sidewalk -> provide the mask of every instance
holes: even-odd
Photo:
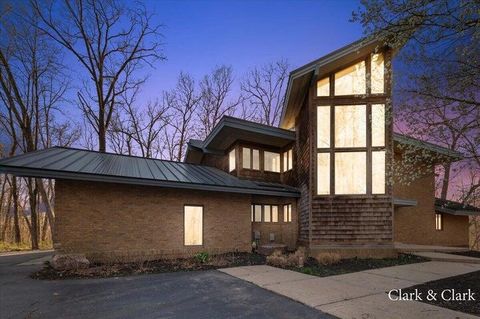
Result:
[[[480,270],[480,264],[471,264],[431,261],[423,263],[396,266],[322,278],[303,274],[297,272],[266,266],[252,266],[221,269],[220,271],[250,282],[264,288],[340,318],[434,318],[479,318],[475,316],[415,301],[391,301],[386,293],[392,289],[406,288],[417,284]]]

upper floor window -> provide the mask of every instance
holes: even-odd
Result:
[[[351,95],[366,94],[366,72],[365,61],[361,61],[340,71],[335,74],[335,95]]]
[[[242,164],[243,168],[248,169],[260,170],[259,169],[259,165],[260,159],[259,154],[259,150],[243,147],[242,150]]]
[[[373,54],[371,60],[371,93],[374,94],[379,94],[384,93],[384,58],[383,54],[379,53],[380,54]]]
[[[229,170],[230,172],[234,170],[235,170],[236,166],[236,156],[235,149],[233,149],[233,150],[229,152]]]
[[[265,171],[278,172],[280,172],[280,154],[278,153],[271,152],[265,151],[264,154],[264,167]]]
[[[327,77],[322,79],[317,82],[317,96],[322,97],[331,95],[330,94],[330,82],[329,77]]]
[[[335,147],[366,147],[366,105],[337,105],[335,108]]]
[[[286,171],[291,170],[293,167],[293,153],[292,149],[289,150],[283,153],[283,170]]]

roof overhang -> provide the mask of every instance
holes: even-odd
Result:
[[[274,147],[282,148],[295,141],[296,136],[294,131],[287,130],[276,127],[266,125],[248,121],[228,116],[224,116],[203,142],[201,148],[205,151],[218,152],[222,152],[226,150],[235,142],[240,140],[243,141],[262,144]]]
[[[307,64],[291,72],[288,81],[285,99],[285,104],[283,108],[280,123],[280,128],[289,128],[293,127],[296,116],[303,105],[308,93],[308,89],[314,79],[322,76],[337,69],[342,66],[353,62],[359,58],[373,51],[381,49],[385,46],[383,40],[380,37],[376,38],[364,38],[341,48],[329,54]]]
[[[437,213],[441,213],[453,215],[458,216],[480,216],[480,211],[466,210],[456,210],[443,207],[439,206],[435,206],[435,210]]]
[[[395,207],[412,207],[417,206],[418,203],[417,200],[413,199],[407,199],[397,198],[393,198],[393,203]]]
[[[421,149],[436,154],[435,159],[437,161],[447,161],[451,162],[456,161],[463,159],[463,154],[435,144],[417,139],[398,133],[393,133],[393,139],[396,143],[417,149]],[[401,149],[397,146],[397,150],[401,151]]]

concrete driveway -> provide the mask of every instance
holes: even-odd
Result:
[[[38,253],[9,256],[0,256],[0,318],[211,318],[333,318],[324,313],[272,292],[262,289],[255,285],[217,271],[173,273],[102,279],[47,281],[34,280],[27,277],[41,265],[27,265],[50,253]]]

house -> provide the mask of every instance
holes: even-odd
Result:
[[[344,256],[391,256],[395,254],[394,242],[458,246],[468,246],[468,217],[445,210],[435,212],[434,179],[434,163],[428,164],[423,175],[408,186],[388,182],[396,163],[402,161],[403,146],[438,155],[439,160],[457,161],[462,155],[444,148],[393,133],[389,108],[391,89],[390,64],[394,51],[375,40],[360,40],[293,71],[290,75],[280,127],[273,127],[225,116],[204,140],[189,140],[185,163],[57,147],[0,160],[0,172],[24,176],[55,179],[56,225],[54,235],[55,249],[62,253],[83,253],[93,260],[143,255],[169,257],[183,256],[202,251],[213,253],[236,251],[250,251],[254,240],[259,245],[279,244],[293,250],[300,245],[307,247],[313,253],[320,251],[338,251]]]

